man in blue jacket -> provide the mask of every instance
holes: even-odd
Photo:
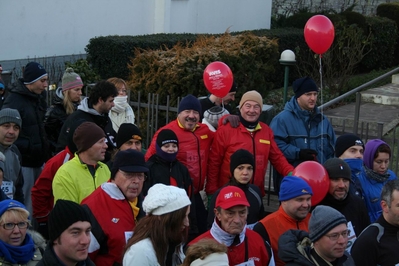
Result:
[[[334,157],[335,135],[333,128],[327,117],[324,116],[318,109],[316,105],[319,89],[315,82],[309,77],[304,77],[293,81],[293,88],[295,95],[285,105],[284,110],[279,113],[271,122],[270,126],[274,133],[275,140],[278,146],[286,158],[294,167],[304,161],[312,160],[317,161],[322,164],[328,159]],[[275,188],[279,189],[280,177],[277,182]]]

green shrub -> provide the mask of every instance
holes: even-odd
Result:
[[[195,41],[198,35],[193,34],[152,34],[154,35],[130,36],[116,36],[96,37],[91,39],[85,49],[88,55],[87,58],[88,62],[92,65],[94,70],[104,79],[107,79],[111,77],[119,77],[125,79],[129,77],[128,64],[134,55],[134,49],[138,48],[147,49],[165,49],[173,47],[177,42],[188,43]]]
[[[396,40],[398,39],[398,31],[396,25],[394,21],[390,19],[382,17],[367,17],[366,21],[368,25],[368,31],[371,35],[371,39],[369,47],[371,48],[369,53],[365,56],[360,65],[362,72],[366,72],[375,69],[383,69],[391,67],[395,65],[394,55],[397,44]]]
[[[377,16],[384,17],[394,20],[396,23],[397,29],[399,33],[399,5],[398,1],[393,3],[383,3],[377,6]],[[399,64],[399,38],[397,35],[396,40],[396,45],[394,59],[394,64]]]
[[[166,95],[170,95],[172,100],[170,105],[175,105],[178,97],[184,96],[190,93],[196,95],[205,95],[208,93],[204,85],[202,78],[203,72],[207,65],[214,61],[221,61],[227,64],[233,72],[235,80],[239,86],[237,97],[240,98],[243,93],[248,90],[257,90],[262,94],[271,89],[273,84],[268,81],[275,75],[275,67],[278,62],[279,55],[277,41],[247,33],[248,34],[236,35],[225,34],[220,37],[201,37],[191,45],[176,44],[172,49],[162,50],[136,50],[135,58],[131,61],[129,82],[130,88],[134,91],[141,91],[145,93],[157,93],[162,101],[166,101]]]

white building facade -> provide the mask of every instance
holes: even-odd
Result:
[[[98,36],[119,35],[141,35],[159,33],[222,33],[229,29],[229,31],[237,31],[257,29],[270,29],[270,24],[272,0],[111,0],[10,0],[0,0],[0,21],[1,29],[0,62],[34,58],[84,54],[84,50],[90,39]]]

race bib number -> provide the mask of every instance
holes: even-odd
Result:
[[[1,187],[1,188],[8,198],[13,199],[13,181],[3,181]]]
[[[348,236],[348,242],[346,250],[350,255],[351,249],[351,248],[353,245],[353,244],[357,238],[357,236],[356,235],[352,224],[350,220],[347,224],[348,230],[350,230],[350,234]]]
[[[125,231],[125,239],[126,243],[127,243],[129,239],[133,236],[133,231]]]
[[[236,265],[237,266],[255,266],[255,264],[253,260],[250,260]]]

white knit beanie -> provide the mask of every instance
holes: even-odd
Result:
[[[191,204],[191,202],[185,190],[174,186],[169,186],[159,183],[152,186],[148,191],[148,193],[144,200],[142,205],[144,211],[148,214],[158,215],[162,215],[168,213],[178,210]]]
[[[229,262],[228,257],[226,253],[213,253],[207,256],[203,259],[200,258],[193,261],[190,265],[191,266],[207,266],[211,265],[224,266],[228,266],[229,264]]]

